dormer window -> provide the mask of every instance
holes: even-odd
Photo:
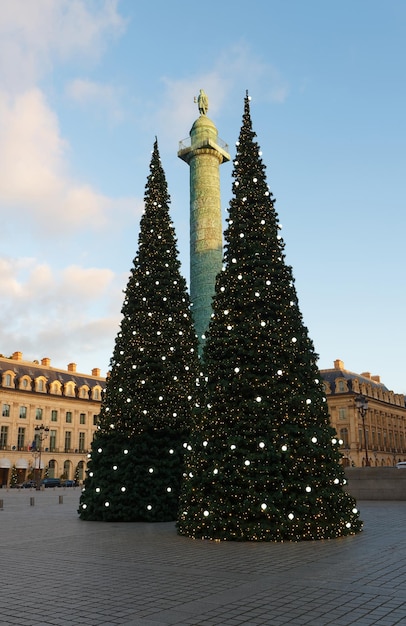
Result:
[[[347,382],[343,379],[336,379],[336,392],[341,393],[348,391]]]
[[[20,386],[19,384],[20,389],[27,390],[29,390],[31,386],[31,380],[26,376],[24,376],[24,377],[20,379]]]

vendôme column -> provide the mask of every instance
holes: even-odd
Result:
[[[190,294],[193,307],[192,311],[200,349],[202,348],[202,337],[208,327],[212,310],[211,305],[215,289],[215,280],[222,266],[222,226],[219,165],[230,160],[227,145],[219,139],[216,125],[207,117],[208,107],[208,97],[202,89],[197,100],[200,115],[193,125],[188,139],[180,142],[178,156],[190,166]]]

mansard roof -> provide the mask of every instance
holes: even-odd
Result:
[[[63,370],[63,369],[51,367],[50,365],[44,365],[37,362],[24,361],[20,359],[0,357],[0,385],[2,375],[6,372],[13,372],[18,379],[27,375],[30,379],[34,380],[40,377],[44,377],[49,384],[55,381],[59,381],[63,385],[69,382],[73,382],[79,388],[86,385],[91,389],[99,385],[103,390],[105,387],[105,378],[98,376],[79,373],[72,369]]]

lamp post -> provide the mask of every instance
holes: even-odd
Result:
[[[48,437],[49,431],[49,427],[45,426],[43,424],[35,426],[35,442],[38,443],[38,448],[34,454],[34,458],[37,459],[38,457],[38,478],[36,482],[36,490],[40,490],[41,472],[41,464],[42,444],[44,440]]]
[[[368,454],[367,438],[366,434],[365,417],[367,413],[368,407],[368,400],[365,396],[361,394],[355,398],[355,405],[361,417],[362,421],[363,431],[365,446],[365,462],[366,466],[370,466]]]

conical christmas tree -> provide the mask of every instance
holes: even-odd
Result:
[[[190,311],[190,303],[185,280],[181,275],[174,229],[169,216],[169,198],[165,176],[160,160],[157,142],[155,141],[145,193],[145,211],[140,223],[139,248],[125,293],[120,331],[117,336],[99,419],[99,428],[94,439],[79,510],[80,518],[86,520],[125,521],[167,521],[176,519],[180,486],[182,480],[184,447],[191,425],[198,371],[197,341]]]
[[[299,309],[291,268],[285,263],[284,246],[272,195],[267,185],[265,171],[251,122],[249,100],[247,94],[233,173],[233,196],[230,205],[223,270],[218,277],[211,321],[203,354],[207,377],[206,400],[199,426],[190,441],[191,451],[188,456],[178,522],[178,533],[192,537],[222,540],[259,540],[276,541],[332,538],[357,533],[362,528],[355,502],[344,490],[345,476],[340,462],[339,443],[331,426],[321,378],[316,364],[317,358]]]

